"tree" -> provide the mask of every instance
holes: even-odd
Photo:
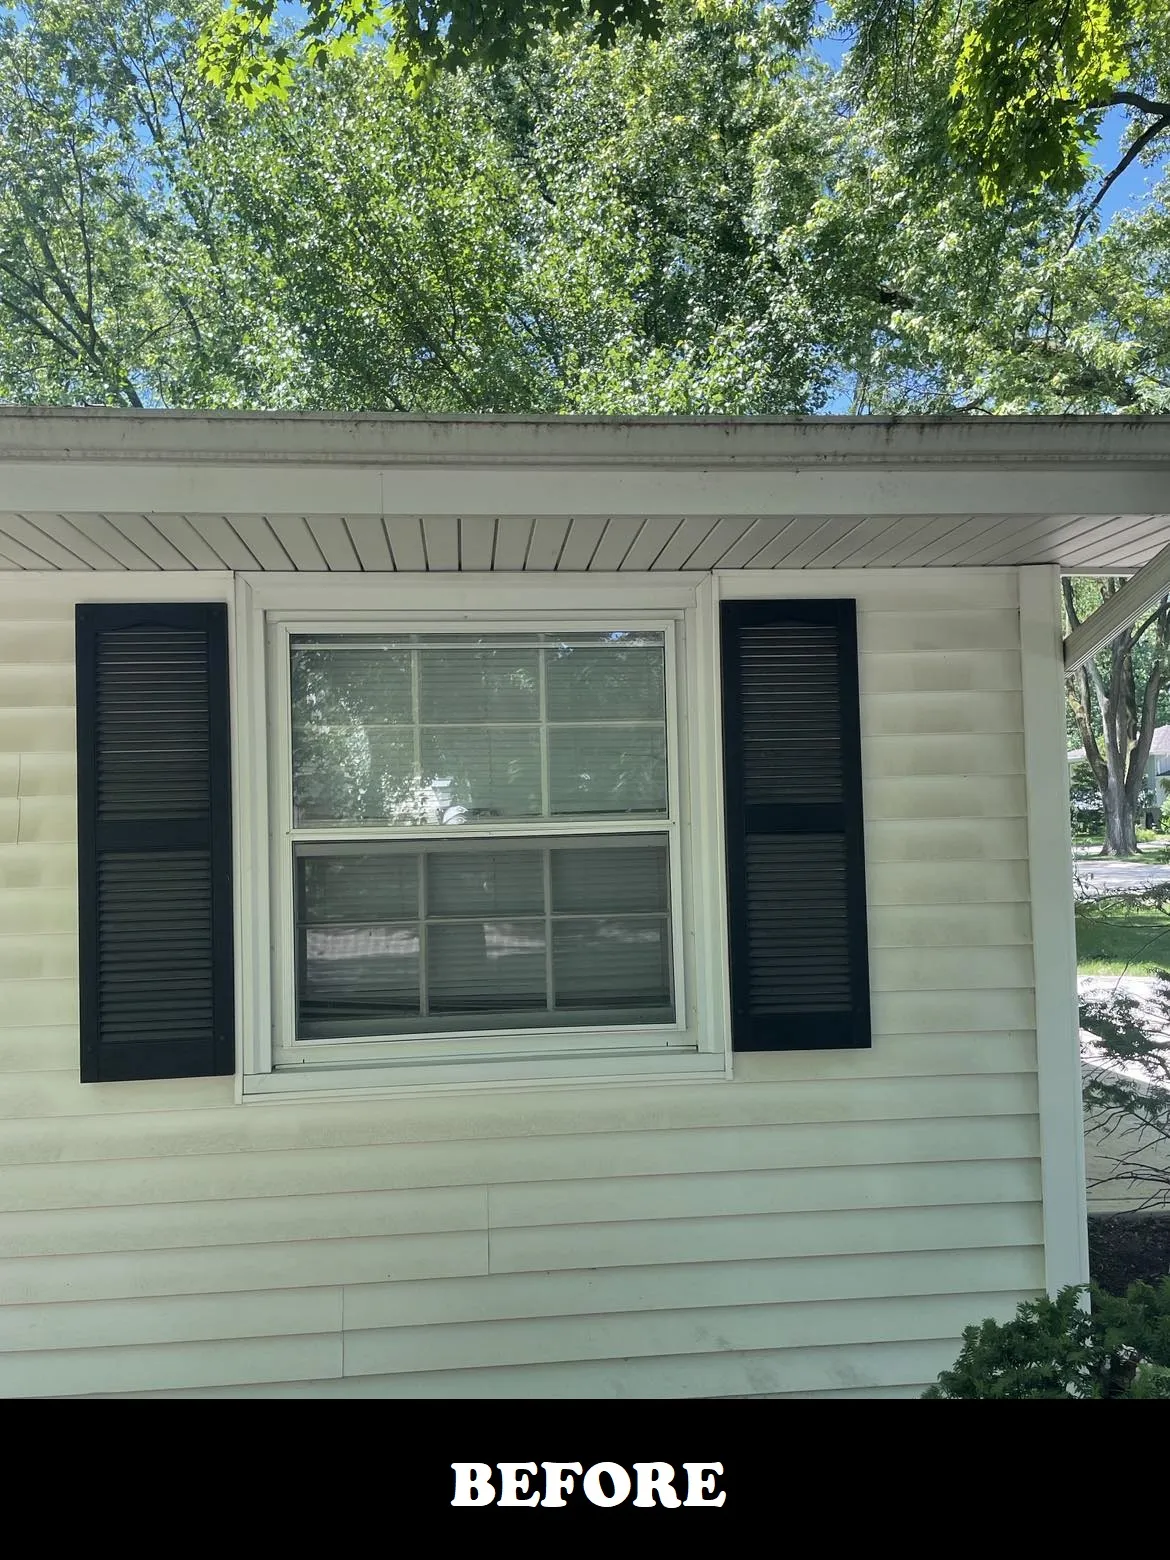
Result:
[[[1106,832],[1101,855],[1129,857],[1137,855],[1136,812],[1158,716],[1160,694],[1170,671],[1170,598],[1163,598],[1151,613],[1117,636],[1099,655],[1090,659],[1068,682],[1069,705],[1103,803]],[[1066,576],[1062,581],[1066,615],[1072,628],[1122,586],[1123,580],[1075,580]],[[1140,645],[1149,656],[1142,676],[1137,671]]]
[[[1128,144],[1080,216],[1082,226],[1112,183],[1139,157],[1150,155],[1170,131],[1170,77],[1167,73],[1170,14],[1162,0],[949,0],[834,0],[834,19],[854,34],[852,64],[866,90],[892,103],[913,76],[932,80],[948,104],[948,150],[957,167],[976,176],[984,200],[998,205],[1047,185],[1070,197],[1083,190],[1093,177],[1090,156],[1105,111],[1125,107],[1130,125]]]
[[[563,33],[574,29],[588,41],[610,45],[623,25],[648,36],[660,34],[663,0],[410,0],[303,0],[300,27],[274,28],[276,0],[228,0],[200,37],[200,54],[207,78],[226,89],[231,98],[248,103],[287,96],[297,58],[314,67],[354,54],[361,42],[381,37],[392,67],[416,88],[437,70],[457,69],[473,63],[494,65],[524,57],[542,29]]]
[[[18,402],[278,406],[307,391],[289,385],[289,343],[271,305],[275,285],[262,254],[225,211],[208,148],[227,115],[221,95],[206,86],[194,67],[191,9],[161,0],[92,4],[85,0],[29,0],[21,17],[0,17],[0,396]]]
[[[426,411],[808,413],[844,403],[857,413],[1155,410],[1170,404],[1170,321],[1162,279],[1170,272],[1170,218],[1159,195],[1139,219],[1070,241],[1077,214],[1069,199],[1050,187],[993,208],[946,164],[946,99],[929,73],[912,83],[894,111],[809,52],[804,0],[758,7],[745,0],[663,0],[658,38],[621,28],[607,48],[590,41],[589,27],[534,33],[521,58],[438,73],[415,94],[380,46],[293,75],[285,97],[243,112],[199,74],[196,55],[204,0],[30,0],[0,38],[7,67],[0,88],[0,396],[22,401]]]

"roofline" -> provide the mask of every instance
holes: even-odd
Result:
[[[824,467],[926,468],[958,464],[967,466],[1162,469],[1170,466],[1170,417],[1054,417],[800,418],[440,416],[287,412],[140,411],[120,408],[0,407],[0,461],[225,463],[365,466],[428,465],[810,469]]]

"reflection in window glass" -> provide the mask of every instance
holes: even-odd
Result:
[[[664,644],[660,633],[568,636],[481,636],[469,645],[429,637],[293,636],[291,649],[293,811],[296,827],[450,825],[495,818],[665,816],[667,805]]]
[[[394,843],[352,845],[298,844],[296,848],[298,1038],[312,1040],[515,1028],[541,1024],[556,1028],[585,1023],[667,1023],[673,1021],[668,853],[665,834],[515,842],[502,848],[441,843],[419,849]]]

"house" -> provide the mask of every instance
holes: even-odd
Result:
[[[953,1358],[964,1325],[1086,1275],[1085,1206],[1067,807],[1063,677],[1168,587],[1170,419],[772,420],[439,419],[3,409],[0,423],[0,1391],[13,1395],[604,1397],[916,1395]],[[1134,575],[1061,649],[1060,568]]]

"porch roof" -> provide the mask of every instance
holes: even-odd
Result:
[[[458,417],[0,408],[0,569],[27,570],[611,570],[739,568],[897,568],[1057,564],[1072,572],[1133,573],[1170,542],[1170,418],[654,419]]]

